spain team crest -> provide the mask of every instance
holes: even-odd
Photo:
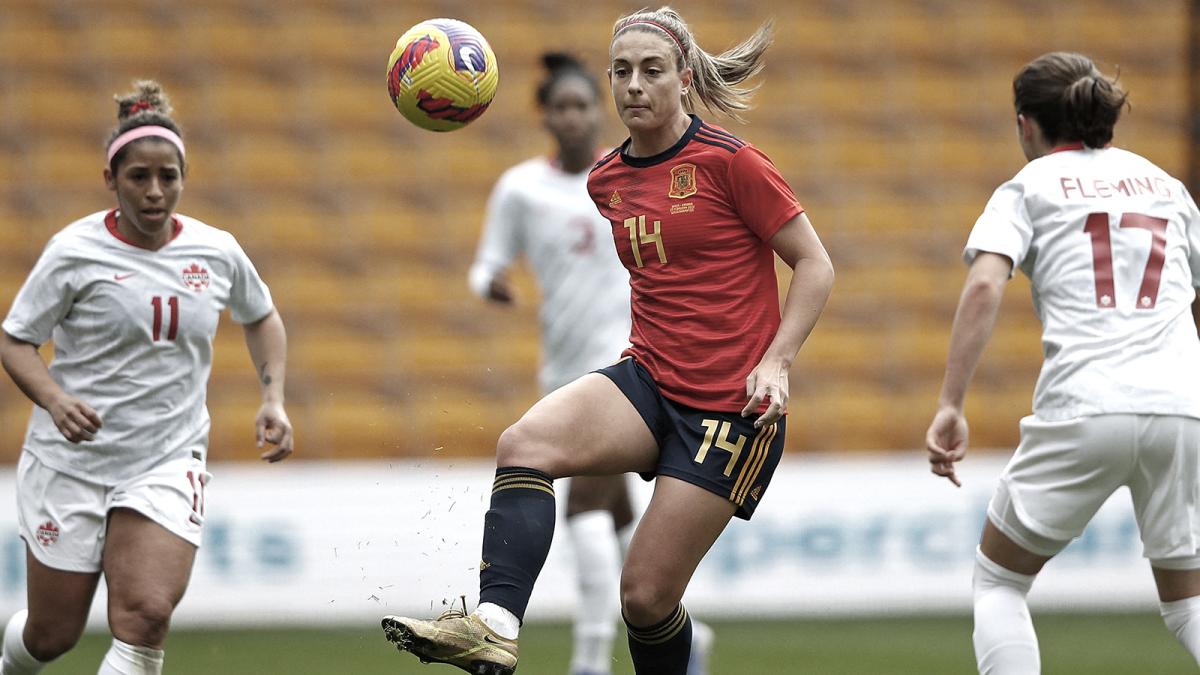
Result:
[[[689,197],[697,193],[696,178],[696,165],[689,163],[685,163],[676,166],[671,169],[671,181],[669,193],[670,198],[680,199]]]

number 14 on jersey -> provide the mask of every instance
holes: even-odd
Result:
[[[656,220],[652,222],[653,228],[652,232],[647,230],[646,218],[645,214],[625,219],[623,223],[625,228],[629,230],[629,235],[633,257],[638,268],[644,267],[640,246],[651,244],[655,245],[660,264],[668,263],[661,235],[661,221]]]

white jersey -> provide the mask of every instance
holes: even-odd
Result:
[[[969,263],[981,251],[1005,255],[1031,279],[1034,306],[1043,325],[1042,343],[1045,360],[1034,395],[1034,413],[1050,421],[1111,412],[1200,417],[1200,339],[1190,310],[1200,278],[1200,211],[1181,183],[1141,156],[1117,148],[1085,149],[1079,146],[1057,151],[1029,163],[1014,178],[996,190],[968,239],[965,256]]]
[[[206,455],[210,418],[204,401],[212,362],[212,345],[220,313],[228,306],[235,321],[246,324],[266,317],[273,307],[269,291],[233,235],[186,216],[176,216],[176,236],[157,252],[140,248],[118,237],[115,210],[90,215],[66,227],[51,239],[16,297],[2,328],[10,336],[39,346],[53,338],[55,355],[48,370],[62,389],[96,409],[103,423],[94,440],[75,445],[64,439],[47,411],[35,405],[23,448],[52,469],[92,482],[113,485],[172,459]]]
[[[631,318],[629,278],[615,251],[610,223],[598,213],[587,191],[587,170],[569,175],[543,157],[525,161],[503,173],[489,200],[487,219],[470,277],[472,290],[484,297],[493,278],[524,254],[535,272],[542,295],[541,318],[542,362],[539,379],[543,391],[551,391],[588,372],[614,363],[628,345]]]

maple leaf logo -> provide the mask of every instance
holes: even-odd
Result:
[[[38,527],[36,537],[43,546],[49,546],[57,542],[60,532],[59,528],[55,525],[53,521],[48,521]]]
[[[210,283],[210,276],[208,271],[197,263],[193,263],[182,270],[182,279],[187,287],[196,292],[200,292],[206,289]]]

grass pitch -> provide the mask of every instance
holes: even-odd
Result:
[[[883,619],[803,620],[713,623],[717,637],[711,671],[717,675],[743,675],[809,673],[816,675],[957,675],[974,672],[970,617],[902,617]],[[335,629],[176,631],[169,639],[164,672],[170,675],[376,675],[445,675],[462,672],[445,666],[425,666],[387,644],[375,625],[354,629]],[[1195,674],[1196,665],[1154,614],[1034,615],[1042,648],[1043,672],[1065,675]],[[522,630],[520,675],[566,675],[571,643],[568,625],[531,625]],[[46,675],[93,674],[110,643],[107,634],[88,634],[73,651],[43,671]],[[614,650],[614,675],[633,675],[623,637]]]

